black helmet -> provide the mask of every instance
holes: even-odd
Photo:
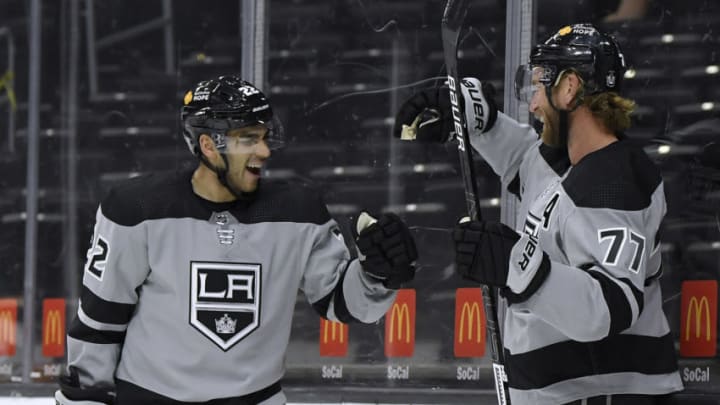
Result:
[[[250,83],[235,76],[221,76],[216,79],[199,82],[194,89],[187,92],[184,98],[184,104],[181,110],[181,116],[184,138],[191,152],[199,157],[198,137],[204,133],[212,136],[218,148],[222,149],[225,143],[224,137],[227,130],[256,125],[266,125],[270,131],[264,139],[270,148],[274,149],[282,144],[282,127],[274,116],[273,111],[265,95],[258,89]]]
[[[524,99],[524,92],[532,83],[533,68],[543,68],[537,80],[547,88],[554,86],[561,72],[571,68],[580,75],[584,82],[585,95],[590,95],[610,91],[619,92],[626,67],[624,57],[617,42],[612,36],[602,33],[590,24],[575,24],[562,28],[543,43],[533,47],[530,56],[529,65],[524,65],[519,68],[516,77],[516,94],[520,99]]]

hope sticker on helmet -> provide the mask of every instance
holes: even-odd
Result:
[[[202,101],[209,100],[210,92],[211,91],[206,90],[202,90],[197,92],[196,92],[193,98],[194,101]]]

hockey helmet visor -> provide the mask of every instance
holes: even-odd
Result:
[[[223,150],[227,143],[229,138],[234,137],[239,137],[249,141],[250,139],[243,135],[248,132],[242,130],[252,127],[261,126],[267,128],[267,132],[263,138],[255,136],[255,141],[251,143],[247,143],[248,146],[254,145],[262,139],[271,150],[278,150],[285,146],[285,142],[284,127],[278,118],[271,112],[259,115],[255,115],[253,119],[248,119],[245,117],[233,118],[231,115],[224,118],[217,116],[214,112],[212,118],[205,118],[195,121],[192,117],[187,119],[185,124],[188,129],[199,134],[205,133],[211,136],[219,150]],[[266,108],[270,108],[269,104],[266,104]]]
[[[515,78],[515,95],[518,100],[528,103],[530,103],[536,92],[542,89],[545,83],[552,79],[551,78],[553,74],[552,67],[548,67],[525,65],[520,65],[516,71]]]

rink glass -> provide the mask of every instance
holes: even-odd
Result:
[[[402,101],[420,88],[443,84],[445,72],[440,37],[441,1],[358,1],[271,0],[252,3],[264,10],[265,19],[247,15],[247,2],[214,2],[142,0],[102,2],[67,0],[42,3],[40,60],[29,61],[30,2],[8,0],[0,17],[0,206],[0,392],[48,393],[65,364],[64,338],[56,331],[70,323],[76,310],[82,272],[97,206],[113,183],[138,174],[174,170],[196,163],[183,142],[178,117],[184,92],[199,80],[219,74],[243,72],[243,41],[250,34],[266,37],[256,38],[260,84],[285,128],[285,148],[274,151],[263,172],[264,177],[318,186],[352,248],[352,223],[360,211],[398,213],[410,226],[421,253],[416,280],[408,286],[398,309],[376,325],[325,325],[299,292],[287,360],[286,389],[291,400],[420,401],[427,403],[492,403],[494,397],[488,348],[484,337],[476,290],[454,274],[450,230],[466,210],[455,145],[420,145],[391,139],[392,117]],[[691,280],[717,281],[720,262],[720,231],[717,159],[707,144],[718,139],[720,95],[717,54],[720,13],[716,0],[651,1],[642,18],[604,22],[620,2],[540,0],[533,2],[473,1],[458,50],[460,76],[475,76],[496,86],[497,104],[506,108],[516,66],[506,66],[506,58],[519,44],[506,44],[506,6],[535,3],[536,23],[525,26],[538,41],[571,22],[592,22],[618,38],[629,64],[624,83],[624,94],[638,103],[628,138],[642,146],[662,169],[669,209],[662,231],[664,307],[680,354],[680,371],[687,386],[718,404],[720,380],[716,355],[717,295],[694,299],[703,306],[689,311]],[[485,220],[511,219],[514,204],[489,166],[476,155],[479,195]],[[31,97],[29,82],[33,66],[39,68],[39,100]],[[519,88],[525,102],[538,87],[526,80]],[[265,25],[249,32],[243,21],[255,21]],[[522,102],[517,117],[532,125]],[[29,267],[35,271],[33,282],[24,278]],[[150,30],[138,26],[152,20]]]

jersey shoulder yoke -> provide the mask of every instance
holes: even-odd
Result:
[[[584,157],[571,171],[563,182],[563,187],[576,206],[590,208],[604,208],[629,211],[641,210],[646,208],[650,205],[652,196],[662,180],[659,170],[642,149],[632,145],[627,141],[617,141]]]
[[[175,173],[154,173],[140,176],[119,182],[112,187],[101,203],[103,214],[109,219],[121,225],[132,226],[148,219],[154,219],[172,217],[193,216],[190,212],[178,208],[183,206],[182,201],[188,201],[191,196],[190,173],[177,172]]]

